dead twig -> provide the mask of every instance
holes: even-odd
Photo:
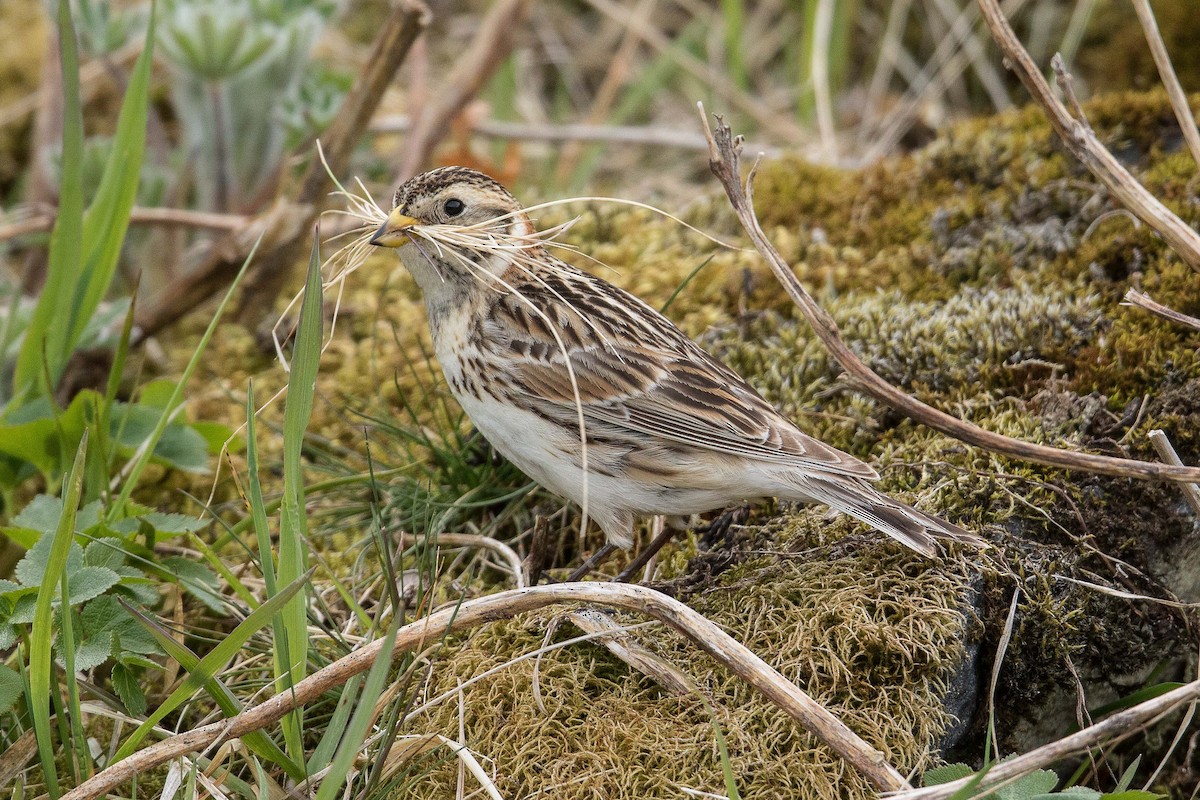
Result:
[[[709,145],[703,135],[687,130],[642,126],[593,125],[580,123],[560,125],[485,119],[473,122],[470,131],[472,135],[492,139],[538,142],[592,142],[678,148],[687,150],[706,151]],[[413,129],[413,121],[405,115],[381,115],[371,122],[370,133],[375,134],[407,133]],[[752,145],[755,152],[763,151],[769,156],[780,156],[785,150],[765,145]]]
[[[309,247],[309,239],[302,234],[310,230],[332,185],[319,159],[313,156],[295,200],[277,199],[271,207],[249,220],[244,226],[213,242],[193,267],[174,280],[143,308],[136,323],[146,337],[169,325],[228,284],[246,258],[260,231],[264,234],[258,263],[246,280],[239,316],[245,321],[250,310],[258,318],[264,305],[269,306]],[[345,170],[354,146],[378,104],[382,94],[405,59],[414,42],[430,21],[429,10],[418,0],[400,0],[383,26],[366,61],[367,69],[347,95],[333,123],[322,138],[326,160],[334,174]]]
[[[1200,468],[1182,467],[1064,450],[1022,441],[994,433],[929,406],[888,383],[859,358],[844,341],[833,318],[813,299],[766,237],[753,210],[752,189],[757,164],[751,169],[743,187],[740,175],[741,138],[735,137],[718,115],[715,133],[710,126],[702,105],[698,105],[710,147],[710,168],[723,185],[734,211],[753,243],[812,327],[826,349],[857,384],[874,397],[916,421],[954,437],[962,442],[1015,458],[1058,467],[1129,478],[1200,482]]]
[[[223,231],[233,231],[247,224],[248,219],[245,215],[196,211],[184,209],[157,207],[135,207],[131,210],[130,223],[136,225],[155,225],[199,228]],[[0,241],[5,241],[25,234],[51,231],[57,215],[53,213],[43,213],[29,216],[19,220],[0,225]]]
[[[1136,289],[1129,289],[1123,299],[1122,304],[1141,308],[1163,319],[1200,331],[1200,319],[1175,310],[1154,300],[1148,295]]]
[[[977,0],[984,18],[995,40],[1002,50],[1010,68],[1014,70],[1033,98],[1044,109],[1052,126],[1071,154],[1105,185],[1120,204],[1160,234],[1184,261],[1200,272],[1200,235],[1170,210],[1131,175],[1098,139],[1084,119],[1074,117],[1055,94],[1037,66],[1018,40],[996,0]],[[1056,56],[1052,63],[1061,85],[1068,80],[1060,57]]]
[[[1177,76],[1158,27],[1155,17],[1148,0],[1131,0],[1142,28],[1161,80],[1166,90],[1184,138],[1195,161],[1200,165],[1200,134],[1188,100]]]
[[[522,560],[510,546],[489,536],[461,533],[440,533],[435,537],[415,536],[404,532],[401,537],[406,545],[416,542],[435,543],[439,546],[476,548],[489,550],[498,555],[504,563],[506,569],[512,576],[517,588],[523,588],[527,585]]]
[[[880,791],[899,791],[911,788],[901,774],[884,760],[883,754],[868,745],[836,717],[785,678],[779,672],[702,615],[675,599],[645,587],[613,583],[585,582],[516,589],[449,606],[398,630],[393,651],[396,656],[423,647],[425,643],[449,634],[560,603],[595,603],[655,617],[686,637],[773,702],[860,771]],[[135,775],[170,760],[274,724],[293,709],[314,700],[328,690],[371,668],[385,642],[377,639],[311,675],[292,688],[230,718],[183,732],[143,749],[110,766],[63,796],[62,800],[89,800],[115,790]]]
[[[1036,770],[1045,768],[1064,759],[1085,753],[1100,744],[1117,742],[1141,730],[1163,716],[1200,697],[1200,679],[1115,714],[1074,734],[1042,746],[1027,753],[993,765],[979,784],[973,787],[973,796],[1001,784],[1008,783]],[[891,800],[943,800],[962,790],[973,780],[970,776],[953,782],[901,792],[891,796]]]
[[[1159,429],[1152,429],[1147,435],[1162,460],[1169,464],[1180,466],[1182,462],[1167,436],[1165,432]],[[1200,486],[1192,483],[1183,483],[1181,487],[1186,501],[1191,508],[1198,521],[1200,521]]]

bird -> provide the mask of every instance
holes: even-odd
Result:
[[[666,317],[634,295],[555,256],[517,198],[493,178],[469,168],[449,166],[412,176],[395,191],[390,212],[368,240],[371,245],[394,248],[422,292],[434,349],[449,388],[478,431],[504,456],[542,487],[581,506],[606,536],[606,545],[594,556],[632,547],[635,519],[646,515],[688,516],[764,497],[822,504],[859,520],[930,558],[938,557],[937,538],[982,547],[986,540],[956,525],[885,495],[871,485],[879,476],[870,465],[805,433],[761,396],[745,379],[699,346]]]

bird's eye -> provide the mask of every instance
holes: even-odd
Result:
[[[465,211],[466,205],[464,202],[456,198],[450,198],[443,204],[443,209],[447,216],[451,217],[455,217],[461,214]]]

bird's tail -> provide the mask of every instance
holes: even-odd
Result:
[[[866,481],[839,476],[826,478],[805,476],[801,489],[806,498],[829,506],[835,510],[850,515],[890,536],[912,549],[932,558],[938,555],[936,539],[940,538],[978,547],[987,547],[986,540],[958,526],[897,501],[874,489]]]

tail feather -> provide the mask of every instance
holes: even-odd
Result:
[[[936,539],[941,538],[977,547],[987,547],[986,540],[958,526],[893,499],[876,490],[864,481],[849,479],[840,476],[827,478],[805,478],[802,488],[804,495],[813,501],[827,505],[840,512],[850,515],[890,536],[912,549],[932,558],[938,555]]]

